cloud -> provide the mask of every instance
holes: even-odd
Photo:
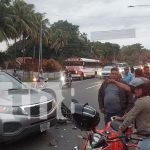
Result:
[[[82,28],[93,25],[93,27],[97,26],[101,26],[101,28],[113,26],[116,27],[120,26],[124,26],[126,27],[127,25],[131,26],[136,24],[137,25],[141,24],[148,23],[150,17],[148,15],[150,11],[150,9],[148,10],[144,10],[139,12],[139,9],[130,9],[126,6],[130,5],[125,1],[127,0],[92,0],[94,1],[88,0],[71,0],[73,1],[67,0],[55,0],[48,1],[50,0],[44,0],[44,3],[41,3],[41,0],[27,0],[27,1],[36,5],[37,10],[40,10],[47,13],[46,17],[48,17],[51,23],[55,22],[59,20],[68,20],[78,25]]]
[[[72,23],[80,26],[80,31],[88,33],[89,38],[90,36],[90,32],[97,31],[116,30],[132,28],[135,28],[139,36],[140,36],[140,30],[143,29],[148,32],[150,31],[150,15],[149,17],[150,12],[150,8],[144,8],[140,7],[128,8],[129,5],[146,5],[150,4],[149,0],[128,0],[130,1],[124,0],[43,0],[45,1],[39,0],[26,0],[27,3],[31,3],[35,5],[37,11],[46,13],[46,16],[49,20],[51,24],[58,21],[59,20],[67,20]],[[145,36],[147,39],[147,35],[143,35],[143,40]],[[150,44],[149,47],[150,49]]]

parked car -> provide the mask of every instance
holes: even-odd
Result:
[[[109,77],[109,76],[111,72],[111,69],[115,66],[106,66],[102,69],[101,74],[101,78],[104,78]]]
[[[15,78],[12,76],[4,72],[0,72],[0,142],[2,142],[19,139],[30,134],[34,132],[43,132],[47,130],[56,123],[56,98],[51,93],[45,92],[41,90],[32,89],[29,88],[20,81]]]

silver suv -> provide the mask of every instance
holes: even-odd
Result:
[[[56,100],[52,94],[39,90],[27,88],[23,83],[16,79],[12,76],[4,72],[0,72],[0,142],[2,142],[11,140],[15,140],[22,137],[30,134],[33,132],[39,131],[42,132],[47,130],[56,123]]]

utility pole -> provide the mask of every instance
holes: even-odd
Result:
[[[40,70],[42,70],[42,60],[43,62],[42,57],[42,22],[41,20],[40,31],[40,37],[39,50],[39,61],[38,72],[39,74]]]

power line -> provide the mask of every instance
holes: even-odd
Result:
[[[150,5],[129,5],[128,7],[130,8],[137,7],[150,7]]]

